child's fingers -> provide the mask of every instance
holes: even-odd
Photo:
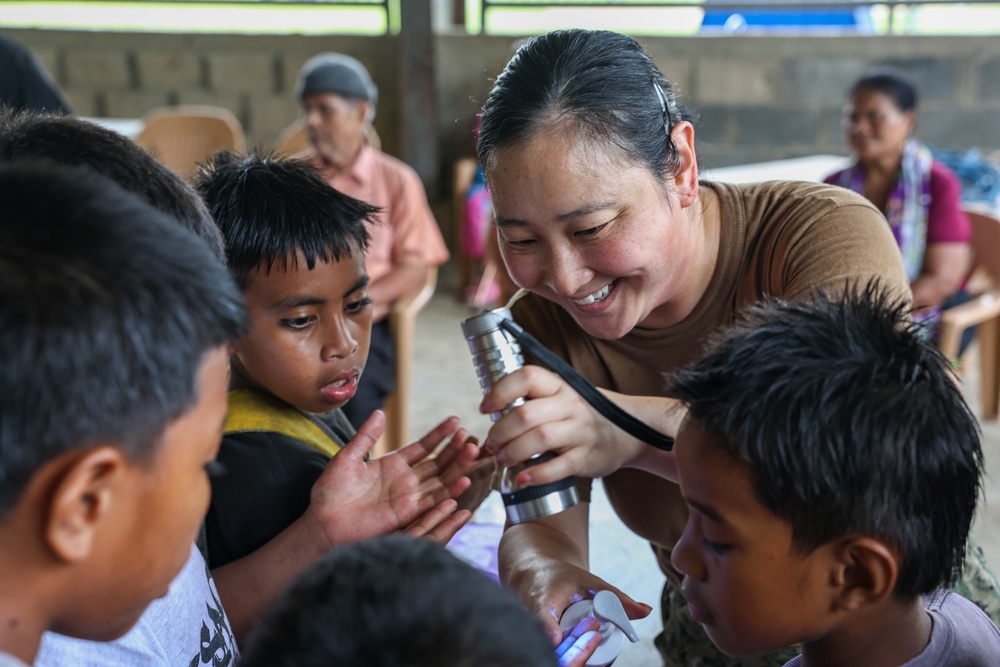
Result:
[[[464,429],[459,430],[442,453],[443,457],[439,456],[438,466],[443,473],[451,467],[457,466],[463,471],[471,465],[480,455],[482,451],[479,446],[479,441],[476,437],[472,436]]]
[[[447,497],[456,499],[472,486],[472,481],[468,476],[464,476],[459,478],[446,487],[445,490]]]
[[[464,447],[464,442],[470,439],[467,429],[459,427],[452,435],[447,445],[439,453],[424,458],[412,465],[414,471],[418,478],[422,481],[438,474],[454,461]]]
[[[441,475],[442,483],[449,486],[457,479],[468,474],[475,463],[480,460],[480,455],[481,451],[476,444],[467,444],[459,452],[451,464],[442,470]]]
[[[556,652],[559,667],[584,667],[588,659],[594,652],[600,644],[602,636],[597,630],[589,630],[577,637],[571,636],[567,637]],[[564,644],[569,644],[564,649]]]
[[[432,498],[434,503],[438,503],[450,498],[456,498],[467,490],[471,485],[471,479],[467,476],[461,476],[454,480],[446,486],[439,477],[434,477],[421,483],[419,488],[419,492],[422,497]]]
[[[459,426],[459,418],[452,416],[447,418],[419,440],[398,450],[398,452],[408,464],[412,466],[434,452],[440,442],[453,433]]]
[[[421,515],[402,531],[413,537],[423,537],[432,532],[435,528],[454,514],[457,509],[457,502],[451,499],[445,499],[432,507]]]
[[[466,445],[470,443],[478,446],[478,440],[471,436],[464,427],[460,427],[451,437],[447,445],[432,459],[439,469],[443,469],[449,465],[464,449]]]
[[[434,526],[431,530],[427,531],[422,537],[439,543],[445,545],[452,539],[459,530],[471,520],[472,516],[472,512],[467,510],[457,510]]]
[[[582,667],[600,643],[601,637],[599,632],[600,622],[591,615],[580,620],[575,627],[567,630],[563,634],[563,640],[556,649],[555,653],[558,659],[560,667]]]
[[[458,478],[465,475],[479,457],[480,453],[479,447],[470,440],[463,444],[449,445],[447,450],[437,457],[422,461],[413,467],[414,473],[422,483],[429,480],[440,479],[444,485],[448,486]]]
[[[600,630],[600,623],[594,616],[586,616],[579,621],[575,627],[563,631],[563,640],[557,648],[557,652],[560,656],[575,640],[590,631]]]
[[[375,410],[358,430],[354,437],[348,442],[338,454],[338,458],[345,457],[359,461],[363,461],[373,447],[384,430],[386,420],[383,411]]]
[[[489,454],[489,458],[478,458],[469,469],[466,476],[470,479],[470,487],[456,497],[461,508],[475,511],[492,492],[496,468],[496,464],[493,456]]]

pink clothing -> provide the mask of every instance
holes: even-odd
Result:
[[[926,243],[930,245],[938,243],[969,243],[971,236],[971,226],[968,218],[960,206],[961,184],[956,175],[945,165],[936,160],[932,162],[930,173],[930,201],[928,209]],[[823,182],[835,185],[839,183],[841,172],[837,172],[826,177]]]
[[[967,216],[960,206],[961,183],[956,175],[946,166],[934,160],[931,167],[930,179],[931,197],[928,219],[927,243],[969,243],[971,236],[971,225]]]
[[[366,268],[373,282],[391,272],[392,267],[409,259],[416,259],[428,267],[438,267],[446,261],[449,255],[439,228],[430,209],[423,186],[414,170],[401,161],[365,145],[349,169],[333,176],[325,174],[328,183],[341,192],[382,209],[379,215],[381,223],[369,227],[371,241],[366,257]]]

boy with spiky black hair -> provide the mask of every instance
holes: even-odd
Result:
[[[244,330],[246,314],[238,290],[206,245],[179,225],[100,175],[47,163],[17,162],[0,166],[0,350],[0,579],[0,657],[32,664],[45,630],[103,642],[121,636],[135,623],[151,601],[166,594],[168,586],[188,560],[210,498],[207,469],[218,449],[226,409],[227,347]]]
[[[672,377],[671,394],[689,408],[675,448],[681,489],[690,511],[684,535],[672,553],[672,563],[685,575],[683,590],[691,613],[721,650],[733,656],[750,656],[801,643],[802,654],[788,666],[923,667],[933,665],[971,667],[995,665],[1000,654],[1000,632],[982,610],[956,593],[939,589],[961,574],[970,527],[981,487],[982,455],[978,426],[953,379],[950,363],[910,324],[907,305],[893,302],[874,284],[833,299],[820,293],[813,302],[768,302],[758,306],[703,359]]]
[[[379,434],[385,418],[377,411],[359,432],[371,434],[366,447],[346,443],[354,432],[338,409],[353,396],[366,361],[373,315],[363,254],[368,241],[366,226],[377,210],[329,187],[312,167],[303,161],[222,153],[200,171],[195,183],[223,235],[230,272],[243,292],[249,310],[250,332],[233,347],[228,419],[220,457],[229,472],[213,484],[213,500],[207,521],[210,566],[220,568],[290,534],[311,533],[318,524],[316,498],[322,480],[339,474],[342,503],[324,512],[320,547],[295,551],[296,564],[303,569],[332,545],[404,529],[416,535],[427,534],[446,541],[471,516],[451,500],[470,485],[463,473],[479,453],[455,418],[447,419],[420,441],[375,461],[362,460]],[[439,457],[430,456],[444,438],[451,441]]]

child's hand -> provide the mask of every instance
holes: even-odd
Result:
[[[566,630],[563,634],[563,640],[557,647],[555,651],[559,667],[584,667],[588,658],[592,655],[600,644],[602,638],[599,631],[600,623],[597,619],[591,616],[586,616],[574,628]]]
[[[497,469],[496,457],[484,450],[480,450],[478,457],[466,472],[471,482],[470,486],[458,499],[458,506],[463,509],[467,509],[474,512],[483,502],[493,489],[493,479]]]
[[[426,513],[401,532],[414,537],[427,539],[438,542],[443,545],[448,543],[461,527],[465,525],[472,517],[472,512],[468,510],[457,510],[456,500],[448,499]]]
[[[480,453],[477,441],[463,428],[459,428],[459,419],[453,416],[446,419],[419,440],[404,447],[386,456],[399,455],[411,466],[424,484],[439,485],[446,489],[448,493],[447,497],[456,498],[468,489],[470,481],[467,475]],[[435,455],[442,441],[450,436],[449,443]]]
[[[455,507],[443,503],[465,491],[470,483],[464,472],[479,453],[477,448],[467,442],[468,434],[458,427],[458,418],[448,418],[420,440],[386,456],[366,462],[365,458],[381,434],[385,421],[384,414],[377,410],[361,427],[356,435],[331,461],[313,487],[306,516],[317,522],[324,549],[404,529],[423,531],[430,537],[452,535],[469,517],[462,515],[453,518]],[[436,458],[431,455],[443,440],[450,437],[450,441]]]

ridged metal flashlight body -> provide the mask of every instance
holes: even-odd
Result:
[[[500,323],[505,319],[511,319],[510,309],[500,308],[466,319],[462,323],[462,329],[468,343],[482,390],[486,392],[502,377],[521,368],[524,364],[520,346],[510,333],[501,327]],[[558,513],[580,502],[574,479],[570,477],[553,483],[527,487],[518,486],[514,481],[517,475],[524,469],[552,458],[555,454],[547,453],[501,471],[500,490],[509,522],[515,524]],[[502,412],[491,413],[491,419],[496,422],[503,414],[525,403],[525,398],[518,398],[505,407]]]

